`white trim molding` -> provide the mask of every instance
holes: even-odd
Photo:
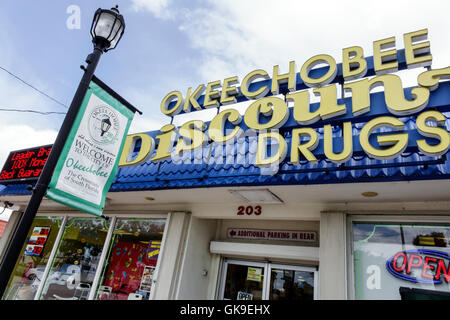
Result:
[[[319,247],[310,247],[286,245],[256,244],[231,242],[217,241],[210,241],[210,252],[214,254],[241,256],[248,256],[275,259],[284,259],[297,260],[312,261],[316,262],[319,261]]]

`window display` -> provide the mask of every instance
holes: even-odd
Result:
[[[101,300],[138,300],[149,299],[150,295],[153,277],[159,255],[165,224],[165,219],[117,219],[106,264],[101,277],[96,299]]]
[[[109,227],[109,222],[102,218],[77,218],[69,217],[67,221],[66,225],[48,276],[47,278],[40,298],[46,300],[80,300],[87,299],[90,291],[100,258]]]
[[[3,298],[5,300],[33,300],[43,276],[45,268],[49,258],[60,228],[63,218],[61,217],[37,217],[34,220],[26,241],[22,249],[23,255],[18,259]]]
[[[33,300],[37,295],[40,300],[84,300],[89,298],[91,290],[96,290],[95,299],[138,300],[149,299],[165,226],[166,219],[137,219],[114,218],[108,221],[102,218],[80,217],[36,217],[34,221],[22,250],[23,254],[18,260],[3,297],[4,300]],[[115,221],[110,241],[105,245],[111,221]],[[102,251],[105,246],[109,248],[102,258]],[[93,288],[94,281],[100,284],[97,289]],[[100,262],[103,270],[97,273]],[[47,267],[49,270],[47,276],[43,279]],[[94,279],[99,276],[99,282]],[[64,228],[60,230],[63,224]]]
[[[354,275],[355,299],[414,299],[425,294],[430,299],[449,299],[450,285],[450,224],[433,224],[393,223],[372,223],[354,222],[352,230],[353,240]]]

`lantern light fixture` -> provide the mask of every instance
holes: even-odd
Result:
[[[116,7],[109,9],[111,10],[98,8],[96,12],[95,12],[91,27],[91,34],[94,47],[99,48],[105,52],[114,49],[121,38],[124,32],[125,24],[123,16],[119,12],[117,4]]]

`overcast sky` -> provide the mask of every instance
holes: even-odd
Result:
[[[298,68],[309,58],[318,54],[330,54],[340,63],[343,48],[355,45],[361,46],[366,56],[371,56],[373,41],[395,36],[397,49],[403,49],[403,33],[428,28],[434,68],[450,66],[450,22],[448,18],[450,4],[449,0],[409,1],[341,1],[294,1],[230,0],[218,1],[196,0],[185,1],[163,0],[117,0],[113,1],[75,0],[1,0],[0,5],[0,65],[68,107],[82,75],[79,67],[92,49],[89,30],[94,12],[98,7],[109,8],[117,4],[126,21],[125,33],[117,48],[103,55],[95,74],[145,114],[135,116],[130,133],[158,130],[161,126],[170,122],[169,118],[161,114],[159,107],[161,101],[168,92],[179,89],[185,95],[187,88],[237,75],[240,79],[253,69],[265,69],[270,75],[274,65],[279,65],[282,72],[287,72],[290,61],[295,60]],[[53,143],[64,116],[0,111],[0,168],[10,151]],[[29,109],[40,111],[66,112],[66,108],[33,90],[4,71],[0,69],[0,108]],[[72,6],[80,9],[81,16],[79,28],[74,24]],[[206,119],[208,115],[192,114],[175,122],[181,124],[189,117]]]

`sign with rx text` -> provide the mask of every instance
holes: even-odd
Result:
[[[74,208],[100,217],[105,203],[105,198],[115,176],[118,166],[118,162],[123,146],[123,142],[128,132],[134,113],[111,94],[111,89],[107,88],[101,81],[95,81],[95,77],[91,82],[57,164],[46,194],[48,198]]]

